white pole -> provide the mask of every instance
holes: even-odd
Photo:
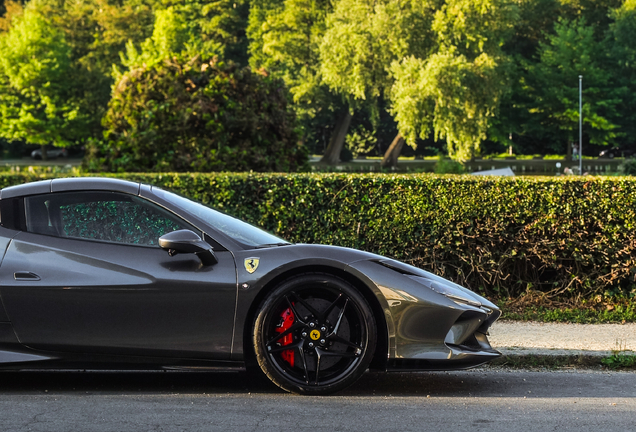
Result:
[[[579,74],[579,153],[579,171],[580,175],[583,175],[582,166],[582,80],[583,76]]]

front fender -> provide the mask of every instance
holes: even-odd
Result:
[[[346,264],[339,261],[322,257],[316,257],[293,259],[285,254],[274,255],[265,250],[249,250],[235,253],[237,273],[237,297],[231,359],[236,360],[243,360],[245,337],[250,332],[253,320],[258,312],[258,307],[268,292],[281,282],[291,276],[305,272],[318,271],[325,271],[337,274],[338,272],[345,273]],[[243,261],[250,258],[259,258],[258,268],[252,273],[247,272]]]

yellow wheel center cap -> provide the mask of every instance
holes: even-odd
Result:
[[[321,334],[319,330],[317,330],[315,329],[311,331],[309,335],[312,340],[317,340],[320,338]]]

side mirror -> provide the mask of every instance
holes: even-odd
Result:
[[[194,253],[199,257],[204,265],[212,265],[218,262],[211,246],[200,238],[201,237],[192,231],[187,229],[170,232],[162,236],[158,240],[159,246],[163,249],[167,250],[169,255],[173,256],[179,253]]]

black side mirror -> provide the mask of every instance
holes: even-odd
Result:
[[[216,264],[218,260],[215,255],[211,246],[200,238],[201,237],[192,231],[187,229],[170,232],[162,236],[158,240],[159,246],[163,249],[167,250],[169,255],[173,256],[179,253],[195,253],[201,260],[204,265],[211,265]]]

